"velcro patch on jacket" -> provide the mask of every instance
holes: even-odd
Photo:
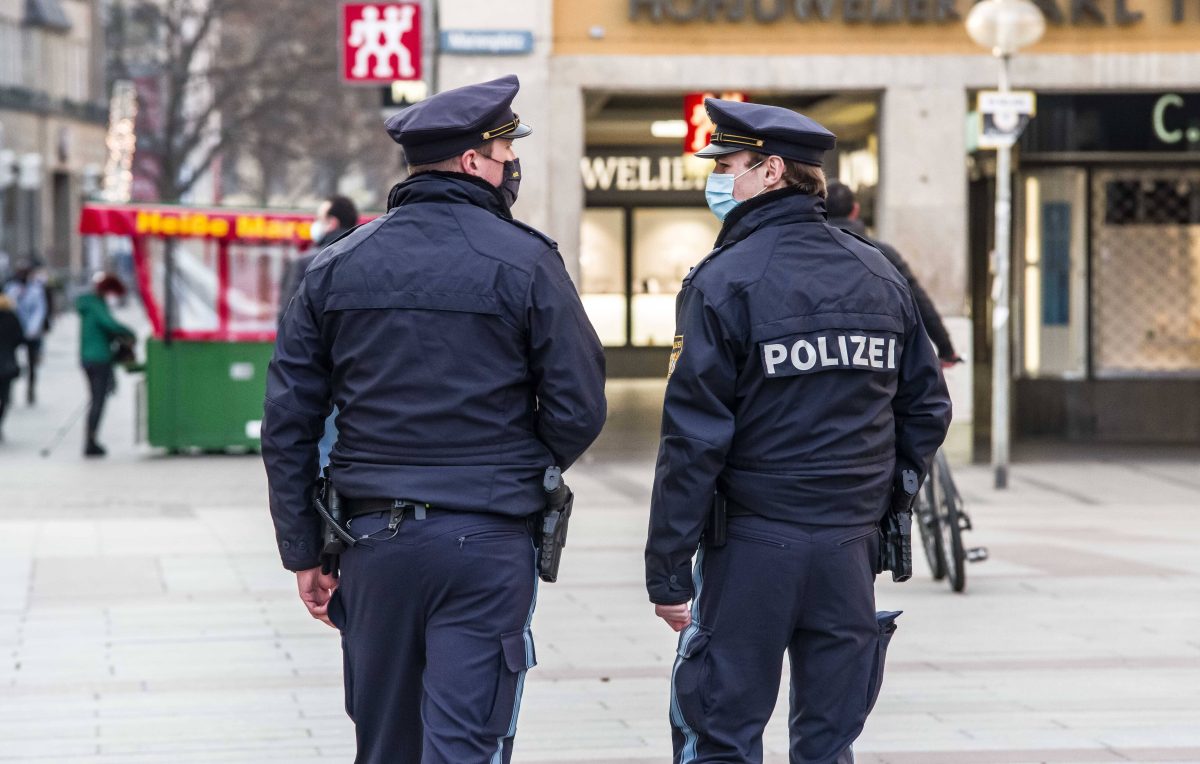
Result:
[[[827,371],[846,370],[893,372],[897,370],[900,351],[897,335],[890,332],[843,330],[830,330],[770,340],[760,343],[761,356],[765,376],[769,378],[793,376]]]

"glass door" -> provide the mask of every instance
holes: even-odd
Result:
[[[626,293],[626,210],[618,208],[591,208],[584,211],[582,218],[580,244],[580,271],[581,281],[579,289],[584,308],[603,345],[607,347],[619,347],[627,344],[628,322],[628,309]]]
[[[683,280],[693,266],[709,253],[722,225],[707,208],[672,208],[638,208],[633,211],[632,267],[633,271],[631,344],[637,346],[670,347],[675,337],[675,301]]]
[[[1013,270],[1016,368],[1022,377],[1080,379],[1087,375],[1087,294],[1087,173],[1081,168],[1032,169],[1019,176],[1017,203],[1016,255]]]

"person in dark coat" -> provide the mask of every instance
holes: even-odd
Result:
[[[17,348],[25,342],[25,338],[20,320],[16,314],[14,302],[4,294],[0,292],[0,441],[3,441],[3,423],[10,401],[12,382],[19,376],[20,370],[16,355]]]
[[[322,202],[311,225],[311,236],[315,244],[296,260],[288,265],[280,290],[279,320],[281,321],[291,300],[294,296],[305,273],[322,249],[342,237],[357,224],[359,215],[356,207],[351,200],[343,196],[332,196]],[[318,445],[319,455],[318,466],[322,469],[328,465],[333,445],[337,437],[336,419],[338,412],[335,407],[326,418],[322,437]]]
[[[12,300],[16,314],[21,322],[25,337],[26,369],[27,375],[26,400],[29,405],[34,405],[36,401],[37,372],[41,363],[43,336],[49,326],[50,316],[50,302],[44,274],[41,268],[26,264],[19,268],[13,279],[5,286],[4,293]]]
[[[281,321],[290,301],[294,297],[305,272],[324,247],[337,240],[357,224],[359,216],[358,210],[353,201],[344,196],[336,195],[324,200],[319,206],[310,228],[313,245],[294,261],[287,263],[279,294],[279,320]]]
[[[762,734],[776,701],[784,651],[791,661],[791,764],[841,764],[852,761],[851,748],[881,687],[884,654],[898,613],[875,613],[873,586],[879,552],[879,522],[889,507],[895,477],[907,469],[924,476],[947,431],[951,407],[939,366],[905,280],[877,249],[827,223],[822,158],[835,145],[832,133],[806,117],[778,107],[707,98],[706,107],[715,127],[710,144],[696,155],[716,160],[705,191],[709,206],[724,223],[714,248],[685,278],[677,302],[676,334],[670,362],[645,556],[647,589],[656,614],[681,633],[672,677],[670,714],[676,764],[762,762]],[[723,502],[728,518],[720,527],[709,522],[714,501]]]
[[[114,343],[120,340],[134,341],[135,333],[112,316],[107,303],[109,297],[120,299],[127,291],[120,280],[112,274],[99,273],[94,280],[94,290],[81,295],[76,299],[76,309],[80,317],[80,359],[88,384],[90,398],[83,455],[90,457],[101,457],[107,454],[97,437],[107,398],[113,389],[115,382],[113,370],[115,359]]]
[[[355,725],[358,764],[408,762],[467,764],[510,761],[525,673],[537,663],[531,626],[538,577],[530,524],[546,506],[543,477],[549,467],[569,468],[598,435],[605,419],[604,354],[553,240],[513,218],[503,186],[518,178],[513,141],[531,132],[510,108],[519,87],[516,76],[436,94],[388,119],[387,131],[404,149],[412,175],[392,190],[390,211],[326,248],[309,267],[283,318],[269,370],[261,440],[277,542],[284,568],[295,572],[301,599],[314,617],[337,626],[343,639],[346,708]],[[321,519],[313,506],[318,440],[331,402],[340,410],[328,474],[357,543],[340,554],[340,576],[322,571]]]
[[[955,351],[952,341],[937,309],[899,252],[889,244],[867,236],[866,228],[860,219],[861,209],[853,191],[842,182],[832,181],[828,184],[827,209],[830,224],[864,238],[884,255],[906,280],[916,302],[925,329],[936,346],[939,359],[944,367],[952,366],[962,360]]]

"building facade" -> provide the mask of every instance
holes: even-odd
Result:
[[[950,445],[957,453],[979,452],[989,437],[991,281],[994,155],[975,146],[975,95],[998,84],[998,63],[974,45],[964,31],[968,0],[540,0],[516,6],[457,0],[439,4],[441,30],[506,30],[532,33],[532,49],[517,55],[482,55],[443,50],[437,58],[441,89],[514,71],[522,78],[521,113],[536,129],[521,145],[525,178],[518,213],[557,238],[608,350],[613,374],[665,373],[673,294],[687,268],[706,253],[717,228],[704,207],[701,179],[683,158],[683,139],[656,137],[654,124],[682,120],[688,94],[733,94],[795,108],[824,122],[839,135],[839,148],[825,168],[859,190],[872,231],[901,250],[943,314],[965,363],[946,372],[956,407]],[[1013,268],[1014,428],[1017,439],[1044,436],[1092,441],[1200,443],[1200,3],[1195,0],[1037,0],[1048,21],[1044,39],[1012,61],[1012,86],[1038,92],[1039,109],[1016,153]]]
[[[0,272],[19,262],[37,260],[56,270],[78,272],[85,266],[76,229],[81,201],[97,184],[104,165],[107,111],[104,102],[103,37],[100,3],[83,0],[0,0]]]

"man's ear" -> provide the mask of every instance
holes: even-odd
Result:
[[[460,170],[462,173],[474,176],[480,176],[480,171],[478,165],[478,154],[473,148],[461,154],[459,158]]]
[[[766,172],[764,178],[765,183],[768,187],[773,186],[781,182],[785,171],[785,164],[783,159],[776,155],[770,155],[766,161]]]

